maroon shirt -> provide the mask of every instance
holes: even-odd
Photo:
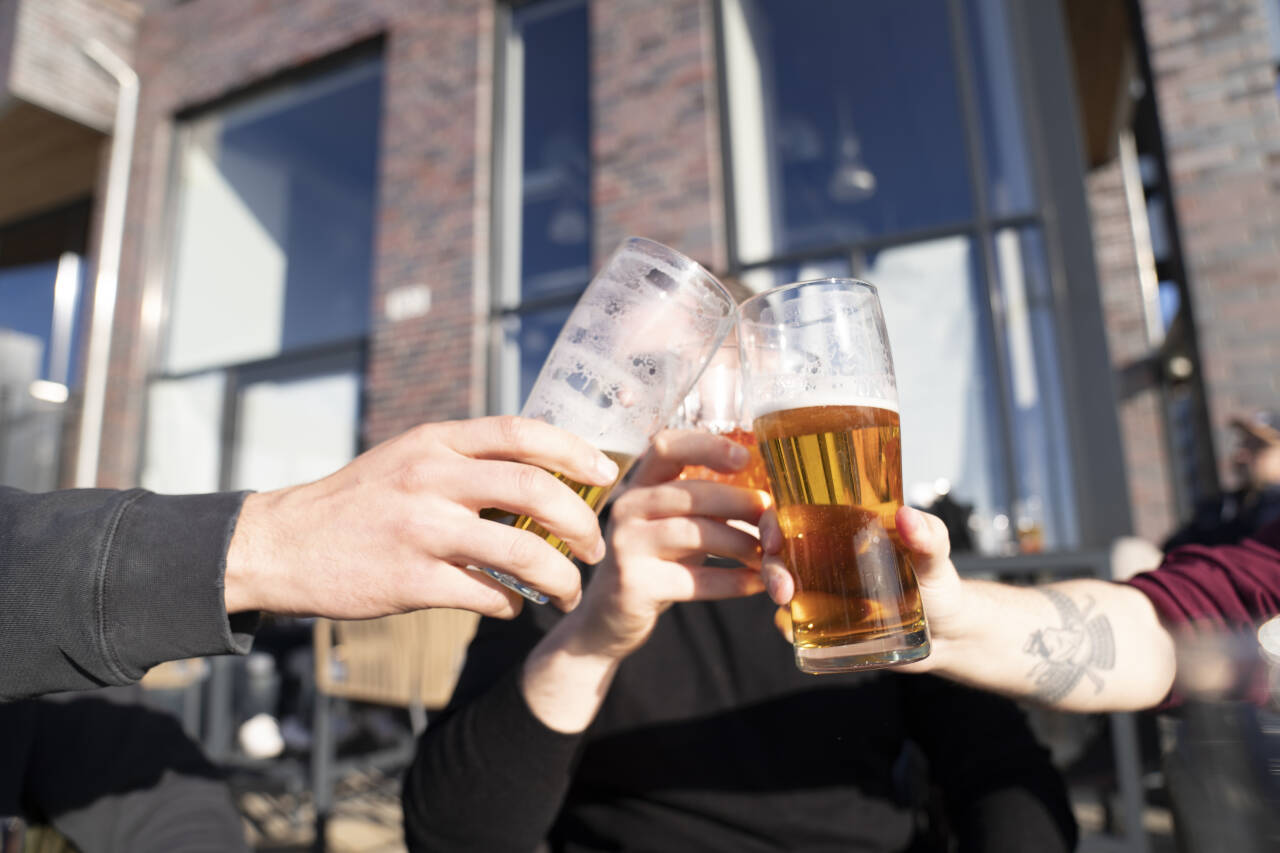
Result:
[[[1133,576],[1128,583],[1149,597],[1164,624],[1176,631],[1222,630],[1241,634],[1246,646],[1259,663],[1257,640],[1252,630],[1259,624],[1280,613],[1280,524],[1278,520],[1259,530],[1253,537],[1232,545],[1182,547],[1170,552],[1158,569]],[[1265,702],[1265,679],[1258,678],[1260,667],[1252,666],[1246,679],[1250,698]]]

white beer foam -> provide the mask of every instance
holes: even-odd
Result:
[[[821,406],[851,406],[882,409],[897,414],[900,410],[897,402],[880,398],[856,397],[830,392],[825,393],[816,392],[788,398],[757,403],[753,408],[753,417],[757,418],[779,411]]]

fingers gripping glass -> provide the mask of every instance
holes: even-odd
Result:
[[[637,457],[643,453],[655,433],[665,426],[734,323],[734,300],[718,281],[694,261],[663,245],[640,238],[629,238],[619,246],[582,295],[554,344],[522,410],[524,416],[542,420],[580,436],[618,463],[619,477],[607,487],[584,485],[556,474],[597,512]],[[567,556],[568,546],[529,517],[497,509],[484,511],[481,516],[535,532]],[[482,566],[481,571],[533,602],[545,603],[548,596],[506,573]]]
[[[775,289],[749,299],[741,305],[738,331],[745,397],[767,470],[784,540],[783,558],[796,583],[790,606],[797,666],[805,672],[820,673],[872,668],[923,659],[930,653],[929,633],[910,556],[897,536],[895,516],[902,503],[901,442],[897,391],[889,345],[876,288],[851,279],[824,279]]]

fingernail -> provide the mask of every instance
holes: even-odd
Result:
[[[735,444],[730,450],[729,454],[730,462],[737,467],[741,467],[746,464],[749,458],[749,452],[745,447]]]
[[[606,555],[607,547],[604,541],[600,540],[592,551],[588,561],[592,564],[598,563]]]
[[[616,480],[619,474],[619,466],[612,459],[602,454],[597,457],[596,468],[597,472],[602,480],[606,480],[611,484]]]

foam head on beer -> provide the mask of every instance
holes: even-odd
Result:
[[[847,671],[920,659],[929,653],[928,633],[910,557],[897,538],[894,516],[902,503],[901,435],[896,386],[888,340],[874,286],[850,280],[821,280],[770,291],[744,303],[738,326],[747,402],[766,467],[784,539],[784,559],[795,580],[796,593],[790,605],[797,665],[808,672]]]

